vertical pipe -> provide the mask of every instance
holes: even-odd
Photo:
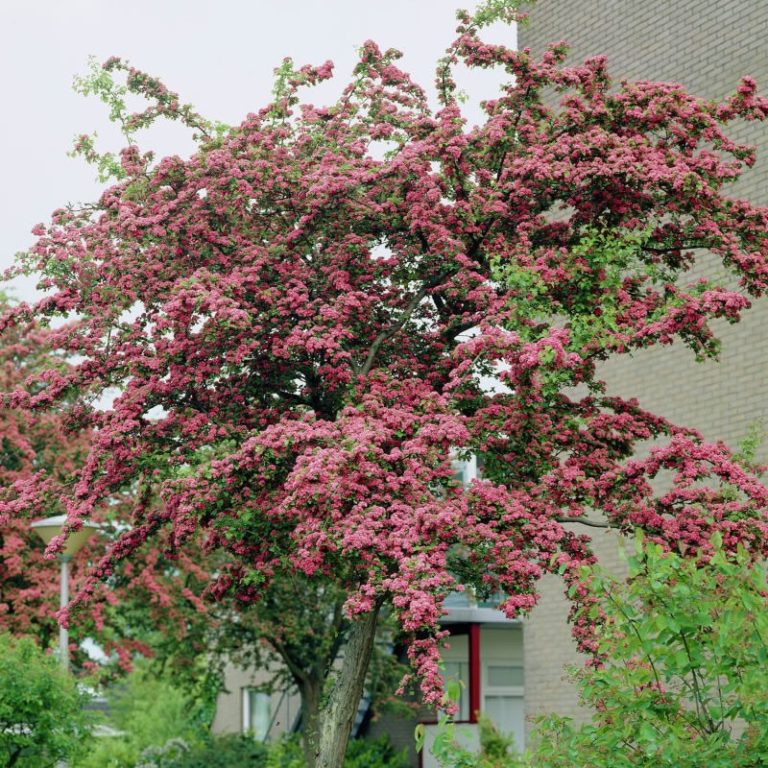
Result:
[[[60,559],[61,563],[60,586],[60,608],[65,609],[69,601],[69,580],[68,565],[69,557],[63,554]],[[69,672],[69,651],[68,628],[59,623],[59,651],[62,668],[66,674]]]
[[[469,718],[471,723],[478,723],[478,714],[481,709],[481,675],[480,652],[480,625],[476,623],[469,624],[468,644],[469,658]]]

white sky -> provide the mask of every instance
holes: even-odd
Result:
[[[96,132],[105,140],[102,148],[118,149],[103,106],[95,97],[85,99],[70,88],[74,75],[85,73],[89,54],[102,61],[114,54],[129,59],[132,64],[159,77],[207,117],[234,124],[266,103],[272,87],[272,70],[287,55],[298,64],[319,64],[330,58],[336,65],[336,82],[311,95],[312,102],[333,101],[354,64],[356,48],[367,39],[405,52],[400,65],[431,92],[435,62],[455,36],[455,9],[475,5],[469,0],[183,0],[0,0],[0,81],[5,109],[0,120],[0,145],[3,151],[0,191],[0,269],[11,265],[15,253],[31,244],[30,228],[66,202],[95,199],[100,188],[93,168],[66,155],[76,134]],[[186,132],[176,126],[139,138],[140,147],[162,154],[188,154],[194,148]],[[459,79],[475,102],[494,93],[493,79],[483,72]],[[493,40],[515,45],[515,29],[493,29]],[[32,298],[31,282],[16,287],[17,298]]]

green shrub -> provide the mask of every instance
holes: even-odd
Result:
[[[94,740],[94,744],[87,754],[72,762],[72,768],[134,768],[139,761],[143,752],[149,748],[162,746],[174,739],[181,739],[188,744],[196,745],[207,731],[207,724],[201,722],[195,702],[168,681],[157,675],[147,665],[142,665],[108,693],[109,713],[107,724],[119,732],[120,736],[99,738]]]
[[[591,722],[578,725],[566,718],[549,718],[541,723],[537,737],[538,746],[530,762],[538,768],[753,768],[768,766],[768,608],[765,566],[754,563],[744,550],[733,553],[724,549],[720,535],[714,534],[706,564],[665,550],[638,536],[633,554],[629,558],[629,580],[620,583],[594,568],[592,584],[605,617],[600,634],[600,650],[606,660],[599,669],[580,670],[575,673],[583,702],[594,710]]]
[[[85,717],[82,710],[83,696],[78,692],[74,680],[61,671],[59,661],[54,657],[44,654],[30,638],[15,639],[8,635],[0,635],[0,766],[19,768],[47,768],[71,756],[88,738]]]
[[[381,737],[377,739],[351,739],[347,751],[343,768],[409,768],[410,764],[406,751],[397,752],[386,737]]]
[[[444,719],[441,723],[439,734],[433,745],[433,753],[443,768],[523,768],[524,764],[520,755],[516,749],[514,738],[510,735],[503,734],[489,718],[481,715],[478,723],[480,748],[478,752],[472,752],[461,746],[456,739],[455,725]]]
[[[269,745],[267,761],[266,764],[267,768],[305,768],[304,754],[298,735],[290,735],[284,737],[278,741]]]
[[[210,736],[205,742],[192,746],[178,739],[171,740],[162,748],[148,748],[135,768],[305,768],[303,753],[300,741],[296,735],[285,736],[277,742],[265,744],[242,735]],[[397,753],[384,736],[376,740],[351,739],[343,768],[410,768],[405,752]]]
[[[267,749],[265,745],[247,736],[233,734],[211,738],[192,748],[181,739],[173,739],[160,749],[155,747],[145,750],[136,768],[267,768]]]

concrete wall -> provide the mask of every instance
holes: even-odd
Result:
[[[540,0],[529,9],[531,22],[518,31],[519,44],[540,55],[547,42],[565,40],[571,45],[571,61],[578,62],[592,55],[605,54],[615,83],[624,78],[680,82],[697,95],[719,99],[734,91],[740,77],[752,74],[763,92],[768,92],[768,57],[765,53],[765,40],[768,33],[768,1],[759,0]],[[717,325],[724,346],[720,362],[696,363],[690,351],[678,345],[648,350],[609,362],[600,373],[615,394],[638,397],[643,406],[681,423],[699,428],[708,439],[721,439],[733,445],[743,438],[751,424],[768,420],[768,303],[759,301],[738,326]],[[542,600],[525,627],[526,671],[526,703],[529,716],[552,710],[577,717],[581,714],[573,687],[564,679],[564,666],[578,662],[565,622],[567,610],[557,578],[547,578],[542,585]],[[730,135],[758,146],[758,163],[731,192],[759,203],[768,203],[768,127],[755,122],[738,125]],[[615,539],[598,535],[600,553],[607,563],[619,568]],[[711,270],[714,264],[704,262],[702,271]]]
[[[225,690],[219,694],[214,721],[212,727],[213,733],[240,733],[243,729],[243,689],[255,688],[268,682],[273,677],[267,670],[245,670],[230,664],[225,669]],[[281,735],[291,730],[300,710],[300,699],[296,692],[275,691],[270,697],[272,724],[268,737],[271,740],[279,739]]]

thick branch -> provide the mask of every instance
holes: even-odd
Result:
[[[397,334],[409,320],[418,305],[426,296],[430,286],[425,284],[412,298],[398,322],[386,330],[379,333],[371,346],[364,365],[360,373],[361,376],[366,376],[370,371],[376,356],[383,343]]]
[[[612,527],[607,522],[595,521],[581,517],[557,517],[553,519],[560,523],[579,523],[589,527],[602,528],[606,529]]]

